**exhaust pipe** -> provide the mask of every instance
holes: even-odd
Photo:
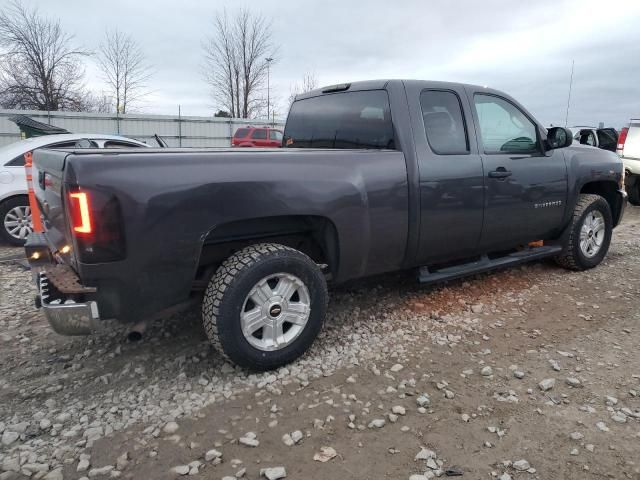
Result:
[[[133,343],[141,341],[144,333],[147,327],[147,322],[139,322],[132,327],[129,332],[127,336],[128,340]]]

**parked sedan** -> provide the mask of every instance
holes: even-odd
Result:
[[[23,245],[28,234],[32,231],[31,216],[27,190],[24,155],[27,152],[42,148],[115,148],[148,147],[145,143],[135,140],[119,136],[94,134],[61,134],[35,137],[13,143],[0,148],[0,241],[4,241],[17,246]]]

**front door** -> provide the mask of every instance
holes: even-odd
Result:
[[[564,155],[561,150],[545,151],[542,139],[543,131],[515,101],[492,94],[470,90],[478,134],[478,144],[484,165],[486,196],[484,219],[480,245],[481,250],[490,251],[513,247],[519,244],[547,238],[555,234],[562,223],[567,198],[567,173]]]
[[[476,255],[482,227],[484,200],[484,180],[482,161],[477,149],[469,102],[462,87],[443,84],[443,89],[431,88],[409,93],[409,98],[420,98],[419,109],[412,105],[412,114],[420,118],[414,123],[425,127],[414,129],[414,140],[418,158],[420,193],[420,213],[419,244],[417,264],[434,264]]]

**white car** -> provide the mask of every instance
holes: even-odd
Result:
[[[139,141],[119,136],[94,134],[61,134],[35,137],[16,142],[0,148],[0,240],[15,245],[19,246],[24,244],[27,236],[32,230],[30,209],[29,205],[25,170],[24,165],[24,153],[42,148],[72,148],[76,147],[93,148],[125,148],[148,147],[149,145]]]
[[[623,128],[618,140],[617,151],[623,162],[626,174],[625,180],[626,190],[628,194],[630,203],[636,206],[640,206],[640,119],[632,119],[627,127]]]

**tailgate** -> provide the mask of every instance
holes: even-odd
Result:
[[[66,160],[69,153],[64,151],[40,149],[33,152],[33,186],[37,201],[39,205],[43,219],[43,224],[49,241],[54,250],[59,250],[65,245],[72,245],[72,240],[65,212],[63,178]]]

